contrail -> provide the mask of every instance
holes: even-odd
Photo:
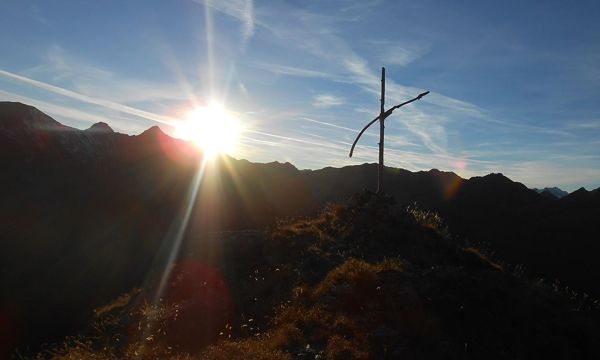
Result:
[[[149,112],[124,105],[107,100],[94,98],[69,90],[49,84],[6,71],[0,69],[0,76],[2,76],[25,83],[50,92],[77,100],[88,103],[104,107],[113,110],[143,118],[167,125],[174,125],[176,121],[174,119]]]
[[[355,133],[358,131],[355,129],[327,122],[316,120],[306,117],[300,117],[300,119],[310,122],[316,123],[318,124],[336,128],[349,131]]]
[[[317,142],[296,138],[268,133],[263,131],[247,129],[246,128],[245,132],[252,133],[269,137],[271,137],[283,140],[296,142],[311,145],[338,150],[344,149],[343,148],[333,145]]]

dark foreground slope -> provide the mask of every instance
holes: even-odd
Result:
[[[396,207],[393,200],[363,192],[344,204],[328,206],[317,218],[282,224],[266,232],[221,233],[210,239],[199,239],[196,247],[190,248],[175,266],[160,301],[152,303],[156,289],[133,292],[98,310],[92,332],[43,353],[56,359],[294,359],[300,357],[307,359],[589,359],[600,357],[600,319],[597,307],[587,299],[572,299],[542,282],[533,282],[489,261],[475,249],[459,247],[440,227],[440,219],[433,214]]]

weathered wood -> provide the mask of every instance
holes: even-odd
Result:
[[[351,146],[349,157],[352,157],[354,149],[359,139],[366,130],[368,128],[374,123],[379,120],[380,124],[379,158],[378,171],[378,186],[377,193],[383,193],[383,182],[384,160],[384,130],[385,126],[384,122],[387,117],[391,115],[394,110],[420,99],[429,93],[429,91],[420,94],[416,97],[412,99],[392,107],[386,111],[384,110],[385,94],[385,68],[382,67],[381,87],[380,110],[380,115],[371,121],[361,130]]]
[[[384,126],[385,115],[384,103],[385,101],[385,69],[386,68],[382,67],[381,74],[381,88],[380,111],[379,121],[380,123],[380,130],[379,153],[378,178],[378,187],[377,192],[378,194],[383,192],[383,181],[384,159],[384,132],[385,124]]]
[[[378,116],[375,118],[370,122],[361,130],[356,138],[353,143],[349,154],[349,157],[352,157],[355,146],[361,136],[367,128],[368,128],[374,123],[379,120],[379,116]]]
[[[395,106],[387,110],[384,115],[384,119],[391,115],[392,112],[396,109],[410,103],[421,99],[421,98],[429,93],[429,91],[427,91],[410,100]],[[373,124],[377,121],[379,120],[380,116],[378,116],[372,120],[361,130],[356,138],[353,143],[348,157],[352,157],[354,149],[358,141],[364,132]]]

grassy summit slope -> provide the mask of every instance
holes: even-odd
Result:
[[[478,358],[493,359],[600,358],[600,318],[595,304],[587,298],[576,298],[540,282],[534,282],[488,260],[475,249],[461,247],[444,230],[437,215],[396,207],[392,199],[363,192],[346,203],[327,206],[317,218],[292,221],[278,225],[266,232],[243,232],[221,233],[186,250],[186,256],[173,269],[169,285],[159,303],[150,304],[150,290],[133,293],[97,311],[94,329],[88,334],[45,353],[57,359],[89,358],[94,359],[165,358],[184,359],[293,359],[298,357],[328,359],[439,359]]]

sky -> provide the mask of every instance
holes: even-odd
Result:
[[[350,1],[346,0],[324,1],[181,0],[165,1],[42,1],[0,0],[0,101],[18,101],[35,106],[62,123],[82,129],[103,120],[116,131],[135,135],[156,124],[169,134],[176,134],[173,125],[194,107],[220,101],[242,123],[245,129],[232,156],[258,162],[287,161],[304,170],[377,162],[378,125],[371,128],[361,138],[352,158],[348,157],[350,146],[361,128],[379,114],[381,66],[386,68],[386,109],[426,91],[431,92],[421,100],[401,108],[386,119],[385,165],[416,171],[438,168],[467,178],[499,172],[530,187],[558,186],[570,192],[582,186],[590,190],[600,186],[600,1]]]

